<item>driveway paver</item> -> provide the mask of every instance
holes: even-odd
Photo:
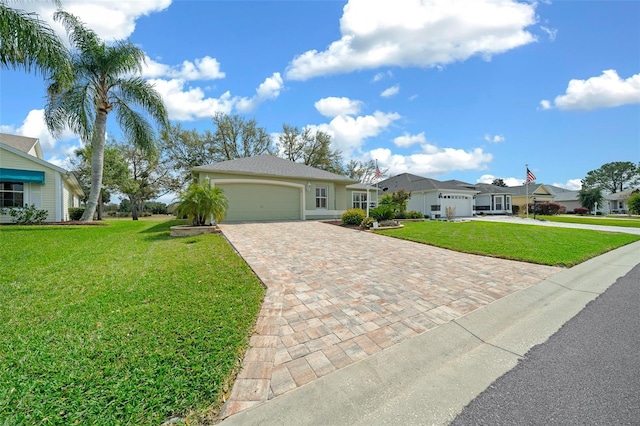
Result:
[[[557,272],[558,268],[466,254],[318,222],[301,222],[225,224],[220,225],[224,234],[268,288],[243,365],[222,413],[223,418],[282,394],[379,352],[398,343],[457,318],[510,294],[530,286]]]

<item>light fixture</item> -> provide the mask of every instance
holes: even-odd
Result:
[[[311,182],[308,182],[307,185],[307,191],[310,191],[311,189]]]

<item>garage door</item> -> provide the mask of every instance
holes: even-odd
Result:
[[[443,196],[441,204],[443,209],[441,211],[443,216],[446,215],[446,207],[450,206],[455,208],[455,217],[468,217],[472,216],[472,200],[471,196],[461,195],[447,195]]]
[[[275,220],[296,220],[301,219],[301,190],[293,187],[264,184],[234,183],[215,183],[218,187],[222,188],[228,200],[228,207],[225,221],[252,221]]]

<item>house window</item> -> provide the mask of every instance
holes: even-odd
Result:
[[[0,182],[0,208],[23,207],[24,203],[24,183]]]
[[[328,189],[325,185],[320,187],[316,187],[315,189],[316,193],[316,209],[327,209],[328,202]]]
[[[510,206],[511,201],[511,197],[507,196],[505,198],[505,210],[510,211],[511,209],[511,204]]]
[[[502,205],[503,197],[501,196],[499,196],[495,198],[495,210],[502,210]]]
[[[365,193],[354,192],[353,194],[352,192],[352,207],[361,209],[366,210],[367,198],[367,194]]]

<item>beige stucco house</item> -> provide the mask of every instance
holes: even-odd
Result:
[[[366,194],[366,189],[360,188],[356,181],[346,177],[270,155],[259,155],[195,167],[192,170],[199,182],[209,181],[212,186],[220,187],[229,201],[225,222],[245,221],[294,220],[327,219],[339,219],[344,211],[354,206],[354,197],[358,199],[358,206],[362,205],[362,194]]]
[[[66,170],[44,160],[39,139],[0,133],[0,208],[18,208],[29,205],[33,205],[48,212],[45,222],[57,222],[69,220],[68,208],[73,207],[80,207],[80,201],[84,194],[75,176]],[[0,213],[0,223],[11,223],[13,219],[9,215]]]

